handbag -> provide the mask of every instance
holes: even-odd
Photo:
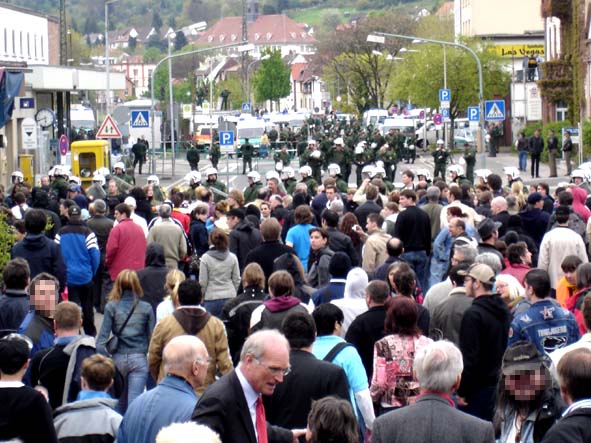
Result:
[[[125,321],[119,330],[120,331],[113,331],[112,335],[105,343],[105,348],[110,355],[112,355],[116,353],[119,343],[119,339],[123,331],[130,319],[138,303],[137,297],[134,302],[133,306],[128,315]]]

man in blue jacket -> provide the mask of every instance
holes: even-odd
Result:
[[[509,331],[508,347],[520,340],[526,340],[534,344],[540,352],[546,354],[576,342],[579,338],[579,329],[574,315],[553,301],[550,297],[551,288],[549,274],[543,269],[532,269],[525,276],[525,285],[526,295],[531,304],[528,310],[516,316],[512,322]]]
[[[93,278],[98,268],[100,261],[100,253],[96,236],[84,223],[81,219],[81,207],[70,203],[67,214],[68,222],[56,235],[55,242],[60,245],[63,257],[67,267],[67,287],[69,300],[81,306],[83,314],[83,327],[86,335],[96,336],[96,329],[94,323],[93,298]]]

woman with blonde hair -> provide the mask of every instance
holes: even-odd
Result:
[[[245,201],[243,192],[238,189],[232,189],[229,193],[228,195],[227,202],[230,208],[230,209],[235,208],[239,208],[244,206]]]
[[[520,211],[526,206],[527,200],[527,196],[524,191],[524,185],[522,181],[516,180],[511,185],[511,190],[510,194],[515,197],[517,204],[518,210]]]
[[[183,272],[177,269],[173,269],[167,273],[164,287],[168,294],[160,304],[158,305],[156,313],[156,320],[159,321],[168,315],[172,314],[179,305],[177,293],[178,287],[181,282],[185,280],[186,276]]]
[[[497,293],[499,293],[509,308],[513,317],[523,312],[528,309],[530,305],[525,296],[525,289],[514,276],[507,274],[497,274],[495,282],[495,289]]]
[[[143,293],[136,272],[132,270],[126,269],[120,272],[109,295],[109,301],[106,306],[102,326],[97,341],[99,347],[107,350],[111,355],[118,369],[125,379],[125,388],[119,400],[117,411],[124,414],[129,404],[144,391],[148,375],[147,354],[149,342],[155,324],[153,310],[149,303],[141,300]]]

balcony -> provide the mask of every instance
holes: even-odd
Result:
[[[573,68],[571,63],[563,59],[541,63],[542,79],[538,81],[541,91],[542,96],[547,100],[551,102],[564,101],[568,102],[572,101],[573,87]]]
[[[572,13],[572,0],[542,0],[542,17],[546,18],[551,17],[555,17],[561,20],[570,20]]]

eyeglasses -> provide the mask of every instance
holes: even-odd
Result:
[[[270,367],[262,364],[262,363],[258,358],[254,357],[253,359],[257,362],[256,363],[264,367],[271,375],[276,376],[282,375],[283,376],[287,376],[291,371],[291,367],[284,368]]]

